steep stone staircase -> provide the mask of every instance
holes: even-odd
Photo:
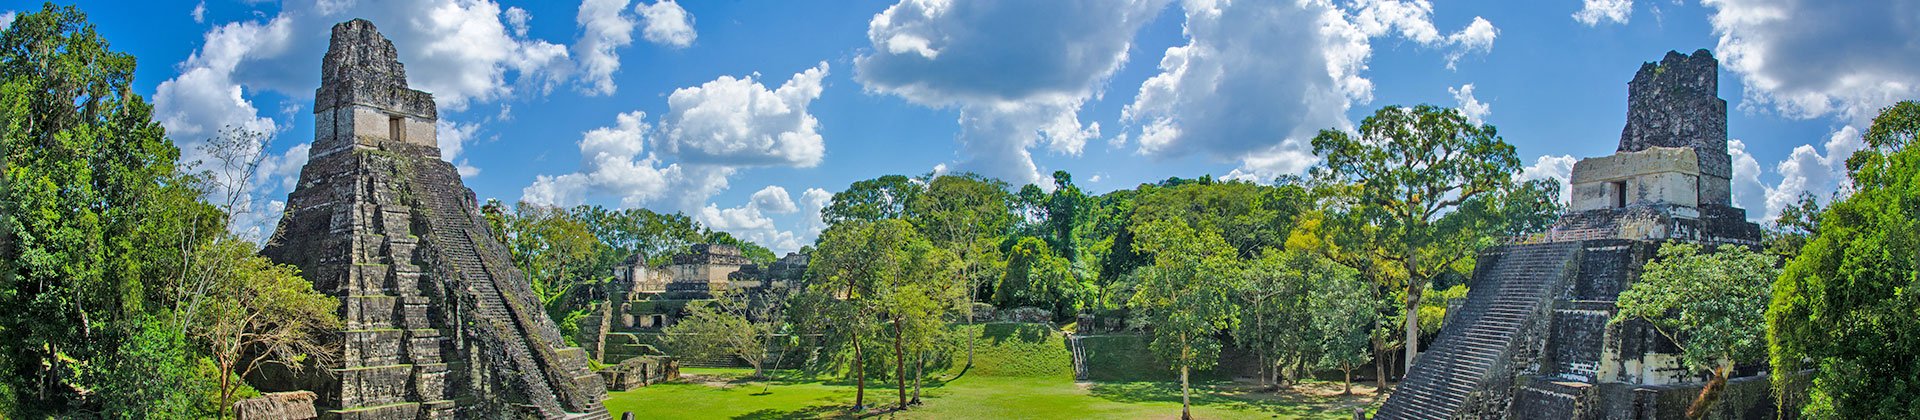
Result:
[[[525,392],[529,404],[521,409],[535,412],[547,419],[605,419],[611,417],[595,395],[605,395],[597,376],[588,369],[584,353],[578,349],[554,350],[561,342],[556,327],[537,322],[543,318],[536,304],[529,305],[502,289],[527,289],[504,284],[503,280],[519,279],[509,267],[491,266],[483,256],[501,265],[510,260],[499,247],[475,221],[481,220],[463,196],[465,191],[451,168],[440,168],[430,163],[414,170],[416,187],[411,190],[431,215],[428,224],[433,243],[441,258],[461,279],[460,283],[473,298],[474,309],[483,321],[474,326],[485,332],[506,356],[519,383],[515,388]],[[573,390],[575,395],[557,395],[555,390]],[[417,186],[456,186],[452,188],[421,188]],[[573,413],[565,409],[570,406],[585,409]],[[531,289],[514,291],[530,295]]]
[[[1508,356],[1520,343],[1515,339],[1533,318],[1542,316],[1540,309],[1558,295],[1556,288],[1581,250],[1578,241],[1507,246],[1503,254],[1488,267],[1483,267],[1462,308],[1443,328],[1433,347],[1424,353],[1378,413],[1375,419],[1449,419],[1465,404],[1469,394],[1479,389],[1491,374],[1498,373]]]

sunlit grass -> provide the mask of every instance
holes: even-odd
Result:
[[[867,403],[873,410],[857,417],[916,419],[986,418],[993,419],[1121,418],[1128,419],[1178,418],[1181,400],[1177,383],[1156,382],[1076,383],[1066,378],[967,376],[923,390],[924,404],[903,412],[887,412],[897,401],[896,389],[889,383],[869,383]],[[855,391],[853,385],[810,380],[745,381],[746,369],[685,369],[687,380],[612,394],[607,404],[617,418],[622,411],[632,411],[640,418],[731,419],[814,418],[856,418],[850,411]],[[1204,419],[1262,419],[1279,418],[1350,419],[1352,407],[1365,405],[1371,401],[1370,388],[1356,387],[1363,395],[1338,397],[1338,384],[1316,383],[1283,393],[1257,392],[1250,387],[1221,383],[1201,387],[1194,396],[1195,416]]]

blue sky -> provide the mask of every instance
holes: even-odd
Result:
[[[269,232],[312,138],[311,103],[329,25],[355,17],[370,19],[395,42],[414,88],[433,92],[441,106],[441,145],[481,198],[680,211],[783,252],[812,241],[825,197],[855,181],[890,174],[972,170],[1023,184],[1054,170],[1069,170],[1082,187],[1100,193],[1169,177],[1211,175],[1259,180],[1300,171],[1316,162],[1305,142],[1318,129],[1350,126],[1383,105],[1428,103],[1470,109],[1517,147],[1529,170],[1515,176],[1564,178],[1574,159],[1611,154],[1625,119],[1625,85],[1639,65],[1673,50],[1711,49],[1722,61],[1720,95],[1729,101],[1737,203],[1761,221],[1803,190],[1825,196],[1842,187],[1841,165],[1877,108],[1920,96],[1919,6],[1904,1],[1707,0],[1426,1],[1422,0],[1182,1],[871,1],[783,2],[604,0],[531,2],[475,0],[272,2],[268,1],[78,2],[115,48],[140,58],[135,90],[151,99],[173,138],[189,150],[223,126],[247,126],[271,134],[243,228]],[[37,10],[37,3],[6,2],[0,10]]]

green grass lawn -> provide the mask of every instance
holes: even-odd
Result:
[[[986,418],[991,419],[1124,418],[1143,419],[1178,418],[1181,397],[1176,383],[1154,382],[1123,382],[1080,384],[1063,377],[1004,377],[971,375],[924,390],[924,405],[902,412],[859,416],[910,419]],[[779,381],[772,383],[739,380],[747,371],[743,369],[688,369],[684,381],[611,394],[606,404],[616,418],[622,411],[634,411],[639,418],[739,419],[812,418],[848,418],[855,391],[853,385],[815,381]],[[1278,395],[1229,384],[1215,384],[1198,389],[1194,399],[1196,417],[1214,419],[1297,418],[1350,419],[1352,407],[1370,403],[1370,396],[1337,396],[1338,384],[1318,383]],[[891,407],[898,398],[890,384],[872,384],[867,393],[869,407]]]

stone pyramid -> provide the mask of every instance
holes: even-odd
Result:
[[[266,391],[301,389],[316,391],[324,418],[607,418],[602,380],[588,369],[585,351],[565,346],[553,321],[546,316],[525,277],[515,268],[504,245],[496,240],[453,166],[439,158],[435,130],[437,112],[431,94],[409,88],[394,46],[368,21],[357,19],[334,25],[315,100],[315,137],[308,161],[274,235],[261,254],[276,261],[298,266],[317,290],[339,298],[344,329],[330,338],[341,343],[338,363],[295,373],[276,370],[248,380]]]

